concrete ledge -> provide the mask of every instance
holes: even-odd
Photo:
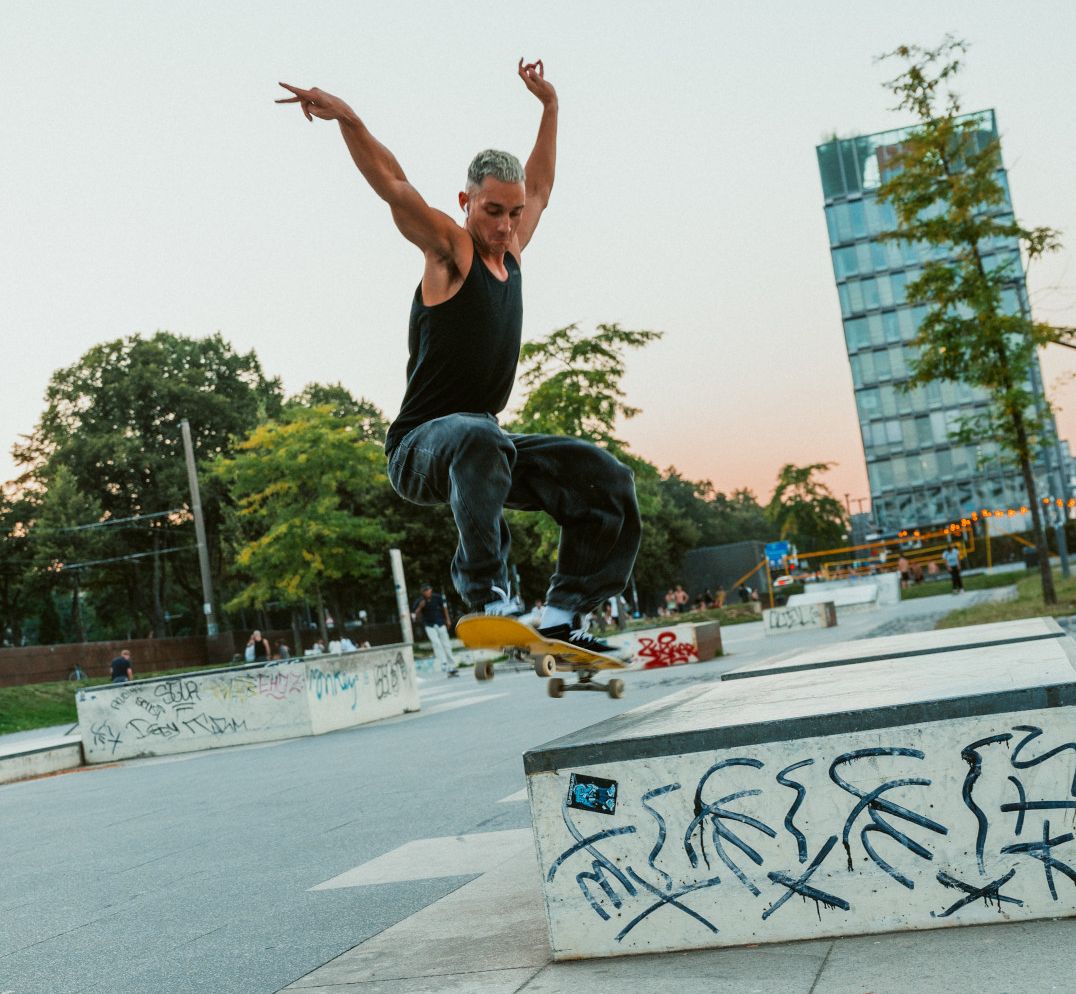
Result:
[[[640,708],[528,752],[524,758],[554,958],[583,958],[1076,915],[1076,846],[1071,827],[1076,804],[1076,643],[1064,637],[1039,639],[779,674],[766,681],[764,695],[753,681],[733,681],[691,690]]]
[[[79,692],[76,699],[84,754],[90,764],[144,756],[156,756],[316,734],[420,710],[412,646],[403,644],[343,654],[310,656],[281,663],[250,665],[91,688]]]
[[[843,666],[888,659],[905,659],[916,656],[951,652],[960,649],[975,649],[1065,637],[1066,633],[1052,617],[1042,617],[952,629],[912,633],[894,636],[856,640],[770,659],[722,674],[721,680],[735,680],[837,666]]]
[[[8,752],[0,755],[0,784],[7,783],[75,768],[83,765],[82,747],[80,741],[63,741],[26,749],[20,752]]]
[[[788,605],[783,607],[763,610],[764,635],[784,634],[806,630],[834,627],[837,623],[836,607],[832,601],[797,605]]]
[[[676,624],[604,636],[609,643],[620,648],[629,648],[632,655],[631,669],[650,669],[710,660],[721,655],[723,650],[719,622],[708,622]]]
[[[874,584],[859,584],[830,590],[817,590],[789,596],[787,607],[800,607],[828,603],[832,603],[839,612],[844,613],[876,609],[880,604],[878,587]]]

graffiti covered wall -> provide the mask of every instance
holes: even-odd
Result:
[[[601,956],[1076,915],[1076,707],[947,720],[910,726],[532,774],[528,780],[555,958]]]
[[[411,646],[393,646],[344,655],[322,655],[286,662],[189,673],[172,677],[93,687],[77,692],[76,701],[86,762],[108,762],[140,756],[164,755],[314,734],[371,721],[419,708]]]

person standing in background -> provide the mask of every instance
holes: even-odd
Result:
[[[949,571],[952,583],[952,593],[962,593],[964,589],[961,573],[960,554],[957,546],[950,546],[943,554],[943,559]]]
[[[442,671],[451,677],[458,676],[458,669],[452,650],[448,632],[451,622],[447,607],[441,595],[435,593],[429,583],[424,583],[421,589],[421,595],[413,607],[413,619],[422,623],[434,654],[441,666]]]
[[[133,672],[131,664],[131,652],[127,649],[123,649],[120,654],[111,661],[111,683],[124,683],[133,680]]]

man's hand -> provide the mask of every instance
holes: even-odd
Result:
[[[518,66],[518,73],[530,92],[536,96],[545,107],[557,100],[555,89],[544,78],[544,62],[540,59],[533,63],[525,64],[521,57]]]
[[[325,120],[341,120],[355,115],[352,109],[341,99],[317,88],[303,89],[282,82],[278,84],[295,96],[276,100],[277,104],[299,103],[304,114],[310,122],[315,117]]]

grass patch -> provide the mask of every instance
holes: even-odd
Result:
[[[990,603],[971,606],[950,613],[936,625],[937,629],[1014,620],[1043,616],[1063,616],[1076,615],[1076,577],[1064,580],[1057,571],[1053,573],[1054,583],[1059,603],[1047,606],[1043,601],[1039,573],[1035,572],[1016,579],[1017,597],[1014,601]]]
[[[0,687],[0,735],[66,724],[73,725],[78,721],[75,699],[76,692],[84,688],[111,683],[110,676],[75,682],[69,680],[21,685],[10,687]],[[136,673],[136,679],[145,679],[206,669],[220,669],[232,664],[215,663],[202,666],[189,666],[178,669]]]
[[[978,574],[963,577],[965,589],[971,591],[988,589],[1012,585],[1027,574],[1016,572],[1006,572],[1008,573]],[[930,581],[901,590],[901,600],[908,600],[934,596],[951,594],[951,581],[946,573],[941,579]]]

